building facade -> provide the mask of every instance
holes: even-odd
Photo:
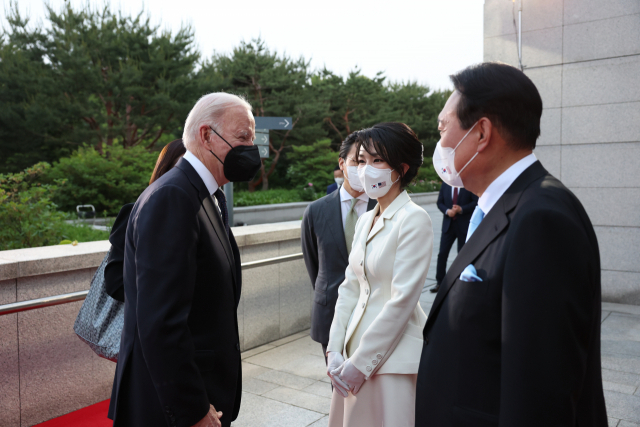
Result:
[[[544,107],[541,126],[541,134],[535,153],[545,167],[575,193],[584,205],[596,230],[601,252],[603,301],[640,305],[640,0],[514,0],[485,0],[484,15],[484,61],[500,61],[519,67],[517,37],[518,9],[522,7],[522,62],[525,72],[535,83],[542,97]]]

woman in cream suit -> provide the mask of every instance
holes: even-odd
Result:
[[[417,373],[423,344],[422,330],[426,322],[426,316],[419,303],[430,263],[433,244],[433,233],[430,217],[424,210],[412,202],[404,188],[414,179],[422,162],[422,145],[413,131],[406,125],[399,123],[383,123],[358,132],[358,177],[369,197],[378,199],[378,205],[358,219],[345,280],[340,287],[327,349],[328,369],[334,388],[329,419],[329,427],[413,427],[415,414],[415,394]]]

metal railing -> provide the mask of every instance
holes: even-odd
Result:
[[[42,308],[84,300],[89,292],[89,290],[70,293],[31,300],[8,304],[0,305],[0,316]],[[241,268],[244,270],[267,266],[284,262],[298,260],[304,258],[302,253],[293,254],[244,263],[241,264]]]

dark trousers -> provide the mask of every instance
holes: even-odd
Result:
[[[436,279],[438,286],[442,281],[446,274],[447,260],[451,249],[456,239],[458,240],[458,253],[460,252],[465,243],[469,225],[469,219],[458,218],[454,221],[452,221],[447,231],[441,234],[440,247],[438,255],[436,275]]]

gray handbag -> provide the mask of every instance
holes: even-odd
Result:
[[[124,319],[124,303],[114,299],[106,293],[104,271],[110,254],[108,252],[93,277],[88,294],[81,308],[74,324],[74,332],[100,357],[116,362],[119,354],[120,342]]]

